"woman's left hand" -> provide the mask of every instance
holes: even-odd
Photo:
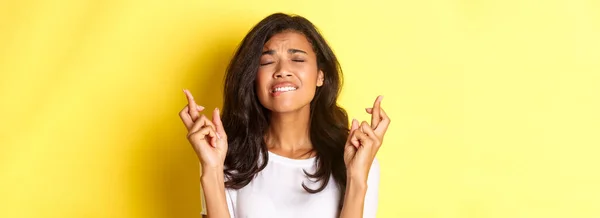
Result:
[[[381,103],[383,96],[378,96],[372,108],[366,108],[367,113],[372,114],[372,118],[370,126],[365,120],[359,124],[357,120],[353,119],[350,133],[345,146],[344,159],[347,170],[347,179],[366,183],[370,168],[377,152],[382,144],[384,136],[390,123],[390,119],[381,107]]]

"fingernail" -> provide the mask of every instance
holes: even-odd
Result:
[[[219,133],[217,132],[216,134],[218,139],[221,139],[221,137]]]
[[[198,111],[199,110],[203,110],[205,107],[198,105],[197,106]]]

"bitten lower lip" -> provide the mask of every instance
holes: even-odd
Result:
[[[279,89],[271,92],[271,95],[274,97],[276,97],[284,93],[288,93],[296,91],[296,90],[292,88],[294,87],[282,87]]]
[[[298,86],[290,82],[281,82],[276,84],[271,87],[270,92],[273,97],[276,97],[284,93],[293,92],[297,90],[298,88]]]
[[[296,89],[295,87],[287,86],[286,87],[282,87],[276,88],[273,90],[272,89],[273,94],[275,92],[284,92],[295,91]]]
[[[298,86],[290,82],[281,82],[272,86],[270,90],[271,93],[282,92],[294,91],[298,89]]]

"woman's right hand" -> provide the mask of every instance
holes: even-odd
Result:
[[[196,104],[192,95],[188,90],[184,90],[188,100],[188,105],[183,108],[179,114],[181,119],[188,131],[187,138],[193,147],[202,165],[203,169],[212,168],[223,169],[224,162],[228,147],[227,141],[227,137],[220,118],[219,110],[217,107],[213,112],[213,117],[211,122],[205,115],[199,113],[204,110],[204,107]]]

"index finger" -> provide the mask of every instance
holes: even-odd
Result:
[[[197,110],[193,110],[193,108],[197,108],[196,104],[192,95],[189,91],[190,90],[184,89],[184,93],[185,93],[188,100],[188,108],[190,108],[189,112],[191,117],[193,121],[195,121],[197,120],[199,116],[199,112]]]
[[[372,113],[371,127],[372,129],[376,129],[378,126],[381,120],[380,113],[380,106],[383,96],[379,95],[376,99],[373,106]]]
[[[217,133],[217,137],[220,138],[226,135],[220,115],[220,111],[218,108],[215,108],[214,112],[213,110],[213,123],[215,127],[215,129]]]
[[[381,120],[379,123],[378,127],[375,129],[374,130],[375,134],[382,138],[385,134],[391,121],[390,119],[383,108],[381,108],[380,112]]]

